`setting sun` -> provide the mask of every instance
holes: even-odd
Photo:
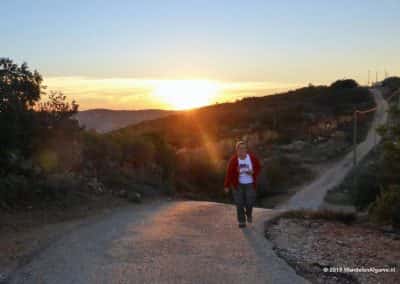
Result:
[[[189,109],[198,107],[210,104],[211,102],[216,96],[219,90],[218,84],[214,82],[205,80],[168,80],[164,81],[158,81],[154,87],[153,94],[157,99],[161,100],[171,107],[180,110],[185,109]]]

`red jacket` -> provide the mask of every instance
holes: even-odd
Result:
[[[238,155],[236,154],[231,157],[231,158],[228,164],[225,178],[224,187],[231,187],[231,186],[236,189],[238,187],[239,183],[239,174],[238,159]],[[257,178],[261,169],[261,165],[258,159],[254,154],[249,152],[248,154],[249,154],[253,169],[253,178],[254,182],[253,185],[256,190]]]

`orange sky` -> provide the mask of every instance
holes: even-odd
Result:
[[[70,100],[75,99],[80,106],[80,110],[95,108],[124,109],[145,109],[149,108],[172,109],[186,109],[220,102],[233,101],[245,97],[267,95],[298,87],[302,84],[289,84],[266,82],[223,82],[201,79],[176,80],[113,78],[109,79],[99,78],[75,77],[48,77],[43,84],[47,85],[47,90],[58,90],[63,92]]]

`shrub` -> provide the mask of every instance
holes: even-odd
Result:
[[[376,198],[380,192],[380,175],[378,167],[376,163],[371,163],[365,168],[361,168],[360,172],[355,176],[354,184],[351,186],[350,195],[352,202],[357,209],[364,209],[368,207]]]
[[[399,88],[400,88],[400,77],[387,77],[382,83],[383,86],[387,87],[391,90],[395,90]]]
[[[267,187],[274,189],[272,190],[283,189],[293,185],[298,185],[309,180],[314,176],[311,170],[303,165],[301,161],[293,159],[283,156],[279,156],[268,161],[263,169],[265,172],[267,183]]]
[[[351,79],[344,79],[342,80],[338,80],[332,83],[330,87],[333,88],[339,89],[348,88],[357,88],[359,86],[357,82],[355,80]]]
[[[348,212],[339,212],[327,210],[318,210],[318,211],[299,209],[301,210],[297,210],[287,211],[281,215],[280,214],[280,218],[285,218],[308,219],[320,219],[324,220],[341,222],[346,224],[350,224],[354,222],[356,220],[356,216],[354,213]]]
[[[369,209],[369,214],[372,220],[376,222],[383,223],[390,223],[398,227],[400,226],[400,188],[399,184],[394,186],[390,186],[388,189],[382,191],[374,203],[372,203]]]
[[[29,183],[25,176],[15,174],[11,174],[0,178],[0,206],[5,208],[12,207],[18,202],[25,198],[25,194],[29,188]]]
[[[176,177],[176,189],[179,193],[183,193],[186,195],[192,193],[191,198],[197,198],[201,196],[211,198],[209,197],[221,198],[223,195],[222,187],[225,173],[225,165],[215,163],[205,154],[202,152],[189,152],[178,156],[176,163],[177,167],[175,175]]]

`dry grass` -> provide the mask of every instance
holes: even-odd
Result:
[[[300,210],[293,210],[285,212],[281,215],[280,214],[280,218],[285,218],[308,219],[319,219],[331,221],[335,221],[340,222],[346,224],[350,224],[356,221],[356,215],[355,213],[345,212],[341,212],[326,210],[306,210],[302,209]]]

